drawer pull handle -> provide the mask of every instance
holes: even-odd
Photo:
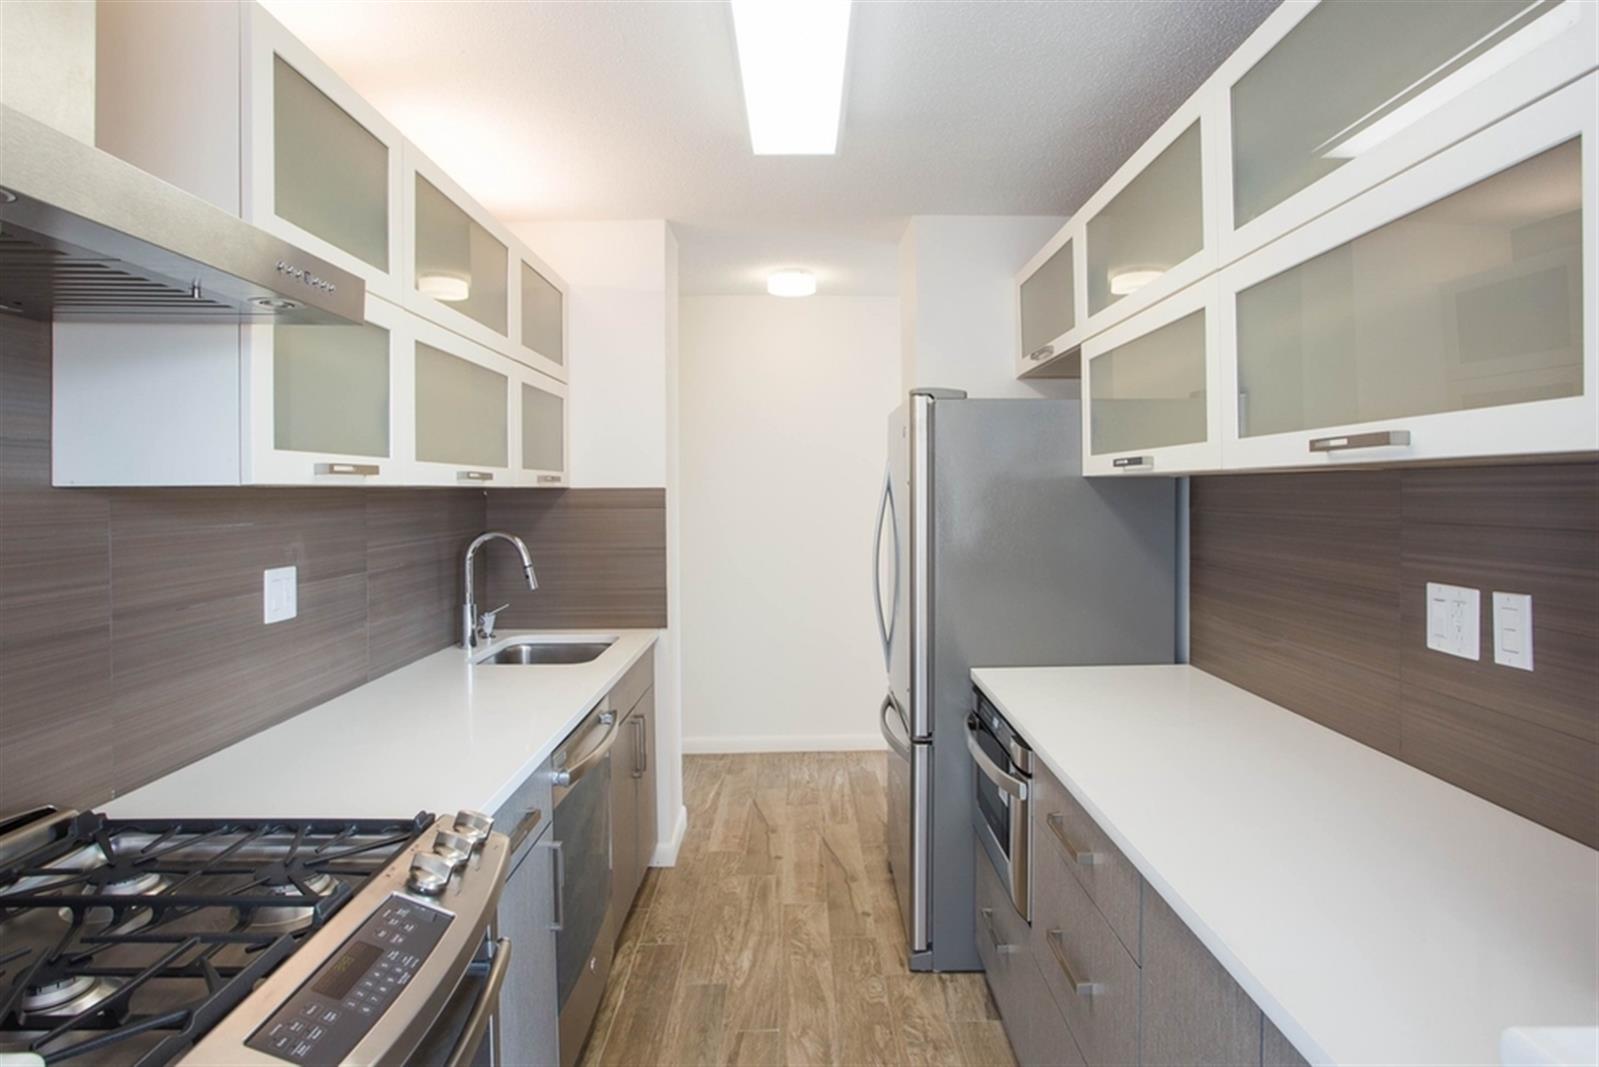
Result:
[[[1098,864],[1098,854],[1092,851],[1080,849],[1072,843],[1065,831],[1063,814],[1058,811],[1046,815],[1046,823],[1070,859],[1081,865],[1090,866]]]
[[[1382,447],[1405,447],[1410,445],[1410,432],[1405,430],[1393,430],[1317,438],[1309,440],[1309,451],[1314,452],[1329,452]]]
[[[1113,459],[1112,464],[1115,470],[1140,470],[1153,468],[1153,456],[1129,456]]]
[[[1080,980],[1075,975],[1065,955],[1063,931],[1057,928],[1049,931],[1047,937],[1051,951],[1067,982],[1079,996],[1091,997],[1104,991],[1103,985],[1097,982]]]
[[[487,482],[494,480],[494,475],[492,472],[473,470],[462,470],[457,472],[457,476],[459,480],[478,482]]]
[[[996,951],[1001,954],[1009,954],[1016,951],[1016,946],[1001,942],[993,918],[993,909],[984,907],[980,910],[987,933]]]
[[[315,463],[314,473],[318,475],[339,475],[376,476],[381,472],[378,464],[368,464],[333,462]]]

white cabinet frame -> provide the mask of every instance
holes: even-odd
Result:
[[[517,437],[512,443],[513,463],[516,470],[516,484],[526,487],[559,488],[567,486],[570,463],[570,434],[569,387],[563,382],[531,369],[523,367],[517,370],[513,379],[513,402],[517,416]],[[559,469],[544,469],[526,468],[522,465],[521,416],[521,389],[524,383],[560,397],[562,401],[561,416],[562,454],[564,466]]]
[[[514,289],[510,293],[511,307],[509,319],[511,344],[509,354],[520,362],[548,376],[563,382],[568,380],[567,364],[570,359],[569,311],[570,291],[565,281],[544,261],[513,237],[511,246]],[[558,291],[562,298],[561,330],[562,334],[562,358],[560,362],[522,343],[523,309],[521,297],[521,272],[523,263],[533,269]]]
[[[409,339],[401,356],[404,390],[404,422],[409,428],[406,457],[406,485],[440,485],[489,489],[510,487],[516,485],[520,436],[519,376],[527,371],[503,354],[485,347],[437,324],[412,315],[410,319]],[[499,465],[478,465],[424,461],[416,455],[416,376],[415,343],[423,343],[506,377],[506,463]]]
[[[402,226],[404,233],[403,305],[410,310],[479,344],[509,357],[521,348],[519,334],[520,255],[524,254],[520,242],[446,173],[412,144],[406,142],[404,147],[403,200]],[[502,334],[446,303],[418,292],[415,262],[416,244],[416,177],[420,174],[506,249],[506,332]]]
[[[1014,277],[1016,334],[1013,349],[1016,353],[1016,377],[1021,378],[1034,374],[1047,378],[1053,373],[1068,377],[1076,375],[1064,371],[1071,353],[1082,344],[1087,316],[1086,273],[1083,237],[1083,217],[1080,213],[1061,227],[1045,246]],[[1046,350],[1027,352],[1023,346],[1021,293],[1022,285],[1040,269],[1068,242],[1071,242],[1073,327],[1052,340]]]
[[[1234,225],[1232,116],[1230,104],[1233,86],[1319,5],[1315,0],[1285,0],[1217,70],[1199,91],[1216,134],[1213,172],[1220,195],[1214,199],[1220,264],[1227,265],[1492,123],[1599,66],[1599,5],[1589,0],[1565,0],[1558,9],[1545,14],[1521,32],[1554,36],[1419,119],[1398,135],[1359,155],[1236,229]]]
[[[1221,146],[1214,114],[1214,98],[1200,91],[1175,111],[1083,206],[1072,221],[1080,223],[1080,235],[1075,244],[1074,282],[1083,292],[1081,310],[1086,313],[1088,284],[1087,228],[1095,216],[1196,122],[1200,122],[1202,247],[1144,287],[1121,297],[1099,312],[1080,315],[1076,322],[1085,340],[1155,304],[1213,272],[1218,264],[1217,200],[1224,195],[1214,168]]]
[[[257,3],[246,3],[240,36],[240,102],[243,124],[240,140],[241,202],[245,219],[366,280],[368,291],[399,304],[407,250],[402,239],[402,208],[403,137],[380,114]],[[388,152],[387,211],[388,271],[384,271],[276,214],[275,203],[274,55],[280,57],[384,145]]]
[[[414,424],[413,383],[409,371],[412,348],[411,317],[400,308],[368,292],[366,302],[365,320],[388,331],[389,369],[389,455],[385,457],[277,449],[275,442],[275,357],[272,325],[248,325],[241,328],[241,480],[244,485],[407,485],[407,457],[412,453]]]
[[[1595,323],[1599,308],[1599,152],[1599,73],[1545,98],[1397,176],[1221,272],[1221,364],[1224,369],[1222,458],[1225,469],[1312,468],[1372,463],[1579,452],[1599,450],[1599,358],[1596,354]],[[1238,399],[1236,296],[1241,291],[1580,135],[1582,141],[1582,328],[1584,391],[1577,396],[1240,438],[1238,434]],[[1387,432],[1408,431],[1410,444],[1345,451],[1310,451],[1311,439]]]
[[[1220,421],[1223,413],[1220,396],[1222,377],[1218,358],[1219,326],[1219,291],[1215,277],[1206,278],[1143,313],[1085,340],[1082,345],[1082,418],[1081,423],[1083,468],[1085,475],[1173,475],[1219,469],[1222,461]],[[1094,359],[1200,310],[1205,312],[1206,439],[1199,442],[1097,454],[1092,452],[1092,380]]]

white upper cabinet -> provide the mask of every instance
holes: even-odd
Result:
[[[1202,98],[1195,97],[1177,111],[1086,204],[1078,216],[1083,220],[1082,257],[1086,302],[1085,338],[1091,336],[1209,274],[1215,267],[1214,211],[1206,202],[1215,196],[1214,183],[1207,178],[1214,124],[1202,114]]]
[[[511,346],[513,271],[512,239],[509,233],[427,157],[408,144],[405,153],[405,224],[408,255],[405,303],[408,308],[481,344],[507,354]],[[520,278],[514,284],[520,293]]]
[[[1599,80],[1599,73],[1574,83],[1404,172],[1222,271],[1223,460],[1229,469],[1592,451],[1599,447],[1599,396],[1595,338],[1599,172],[1596,168]]]
[[[1076,351],[1082,336],[1080,325],[1086,318],[1083,289],[1078,283],[1082,271],[1077,261],[1082,249],[1081,227],[1073,220],[1065,225],[1019,274],[1016,280],[1018,307],[1019,341],[1017,355],[1017,376],[1076,377],[1079,373]]]
[[[510,354],[521,362],[564,381],[566,377],[566,285],[542,260],[523,250],[518,257],[518,300],[512,308],[517,320],[512,334],[519,342]]]
[[[517,482],[511,443],[519,438],[520,407],[514,384],[522,368],[504,355],[432,323],[413,319],[414,333],[408,356],[414,392],[410,414],[414,431],[410,480],[413,484],[479,485],[485,488],[505,487]]]
[[[1214,114],[1225,150],[1218,153],[1221,264],[1229,263],[1592,69],[1599,60],[1599,20],[1593,3],[1580,0],[1429,0],[1425,3],[1289,2],[1275,11],[1199,92],[1215,97]]]
[[[1219,467],[1221,431],[1217,347],[1218,308],[1215,278],[1201,281],[1146,312],[1094,336],[1082,344],[1084,472],[1088,474],[1178,474]]]
[[[524,369],[519,372],[516,385],[519,414],[518,483],[524,485],[552,487],[566,485],[567,453],[568,449],[566,408],[567,386],[539,373]]]
[[[241,105],[241,200],[244,218],[365,279],[369,290],[392,301],[400,300],[401,250],[401,139],[394,128],[257,4],[244,5],[242,36]]]
[[[404,405],[411,392],[405,355],[409,344],[408,316],[401,309],[369,295],[364,326],[247,326],[243,328],[242,483],[249,484],[405,484],[403,456],[410,437]]]

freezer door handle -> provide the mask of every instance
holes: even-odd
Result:
[[[892,693],[888,693],[880,707],[880,729],[884,738],[892,749],[899,757],[908,761],[913,757],[908,731],[905,727],[903,716]],[[897,724],[891,725],[888,718],[891,710]]]
[[[900,559],[898,533],[891,471],[885,471],[884,482],[877,515],[873,543],[873,562],[872,573],[874,605],[886,669],[891,669],[891,649],[895,623],[895,606],[899,603]],[[882,596],[881,569],[881,549],[885,518],[893,541],[893,585],[889,609],[886,613]]]

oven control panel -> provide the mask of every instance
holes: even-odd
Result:
[[[454,916],[400,896],[391,896],[365,921],[355,934],[248,1039],[247,1046],[291,1063],[324,1064],[341,1062],[350,1053],[414,976],[440,940]]]

